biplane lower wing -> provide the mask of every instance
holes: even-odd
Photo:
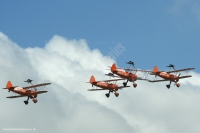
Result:
[[[88,91],[95,91],[106,90],[110,90],[108,89],[88,89]]]
[[[136,79],[138,80],[143,80],[150,81],[148,79],[140,78],[140,77]]]
[[[49,91],[40,91],[36,92],[36,94],[48,93],[47,92]]]
[[[24,97],[28,97],[25,95],[20,95],[16,96],[10,96],[5,98],[17,98]]]
[[[157,82],[168,81],[172,81],[170,80],[147,80],[150,82]],[[193,76],[189,75],[187,76],[177,77],[180,79],[192,77]]]
[[[112,77],[122,78],[120,76],[116,76],[107,74],[104,75]]]
[[[189,75],[188,76],[184,76],[178,78],[180,79],[192,77],[193,76]]]
[[[131,87],[129,86],[119,86],[118,89],[121,89]]]
[[[25,97],[29,97],[26,95],[20,95],[16,96],[10,96],[5,98],[16,98]],[[49,91],[40,91],[36,92],[36,94],[40,94],[48,92]]]

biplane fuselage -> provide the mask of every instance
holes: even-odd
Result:
[[[178,87],[180,87],[180,83],[178,83],[179,79],[188,78],[193,76],[189,75],[181,76],[181,73],[178,72],[185,71],[187,71],[195,69],[196,68],[188,68],[176,70],[168,71],[169,72],[159,71],[157,66],[155,66],[153,71],[148,71],[150,72],[154,75],[158,76],[164,79],[162,80],[149,80],[149,82],[159,82],[166,81],[170,81],[169,85],[166,85],[169,90],[171,83],[171,82],[175,82],[175,85]],[[178,73],[180,74],[178,76],[176,75],[175,74],[179,74]],[[176,73],[174,74],[170,74],[172,73]]]
[[[156,74],[158,76],[164,79],[176,82],[180,81],[179,80],[178,76],[171,74],[169,74],[165,72],[160,72]]]
[[[137,75],[129,72],[124,71],[124,70],[117,69],[116,64],[114,63],[111,68],[111,72],[121,77],[121,78],[128,79],[130,81],[136,81],[138,77]]]
[[[130,81],[136,81],[138,77],[137,75],[132,73],[126,72],[122,70],[116,70],[114,71],[113,72],[113,73],[121,77],[121,78],[128,79]]]
[[[117,84],[113,84],[104,82],[94,82],[96,83],[91,83],[94,85],[101,88],[106,89],[114,90],[118,90],[118,85]]]
[[[90,82],[88,82],[92,84],[92,88],[94,86],[101,88],[102,89],[95,88],[97,89],[88,89],[88,91],[94,91],[105,90],[109,90],[109,93],[105,94],[108,98],[110,96],[110,92],[114,92],[115,96],[118,97],[119,95],[119,93],[117,92],[119,89],[126,88],[123,86],[119,86],[115,83],[108,83],[111,82],[117,82],[119,80],[124,80],[122,79],[118,79],[108,80],[100,81],[96,81],[94,76],[92,75],[90,79]],[[125,87],[129,87],[131,86],[127,86]]]
[[[28,90],[24,89],[21,87],[16,87],[12,89],[9,90],[11,91],[24,96],[37,97],[37,95],[35,91],[33,90]]]
[[[37,87],[43,87],[52,83],[44,83],[30,86],[24,87],[12,86],[12,83],[9,81],[8,81],[6,86],[7,87],[2,89],[8,89],[9,93],[11,91],[20,95],[9,96],[6,98],[13,98],[26,97],[27,95],[28,99],[25,101],[24,102],[27,106],[29,98],[31,98],[35,104],[36,103],[37,103],[38,100],[36,99],[38,94],[40,94],[48,92],[49,91],[41,91],[41,88],[40,91],[37,91]],[[33,89],[35,90],[32,90]]]

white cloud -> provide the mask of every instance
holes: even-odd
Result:
[[[45,94],[39,95],[37,105],[31,102],[26,107],[23,102],[26,98],[12,99],[5,99],[9,94],[6,90],[2,90],[0,94],[0,104],[1,108],[0,117],[1,128],[36,128],[36,132],[110,132],[129,132],[144,133],[148,132],[161,133],[178,133],[199,132],[200,116],[200,106],[198,102],[200,99],[200,93],[198,89],[200,85],[198,82],[199,77],[198,73],[192,72],[193,77],[189,79],[185,79],[181,81],[181,87],[177,88],[173,85],[169,91],[166,87],[167,82],[159,83],[150,83],[142,81],[137,81],[139,87],[135,88],[129,88],[119,91],[120,95],[117,99],[113,94],[108,100],[105,96],[106,91],[88,92],[87,89],[91,88],[91,84],[85,84],[93,73],[97,80],[107,79],[103,74],[109,72],[105,69],[115,61],[107,56],[103,56],[99,50],[91,50],[88,46],[86,40],[68,40],[59,36],[55,36],[48,42],[44,48],[32,48],[22,49],[2,33],[0,33],[0,56],[1,70],[0,68],[1,78],[0,83],[3,88],[8,80],[12,81],[14,85],[25,86],[23,80],[29,78],[34,79],[34,83],[49,82],[53,83],[46,88],[50,91]]]
[[[198,0],[174,0],[172,6],[171,5],[168,9],[170,12],[175,14],[178,15],[188,14],[193,15],[200,21],[200,1]]]

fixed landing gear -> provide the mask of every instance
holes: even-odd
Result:
[[[37,103],[39,101],[35,98],[31,98],[34,103]],[[27,106],[29,102],[28,102],[30,97],[28,97],[26,101],[24,101],[24,102]]]
[[[170,85],[166,85],[166,86],[169,90],[170,86]]]
[[[124,87],[127,86],[128,80],[125,82],[123,82]]]
[[[167,84],[166,86],[169,90],[171,84],[171,80],[168,86]]]
[[[26,101],[23,102],[27,105],[28,104],[29,96]]]
[[[171,80],[169,85],[167,85],[165,86],[169,89],[171,84]],[[180,87],[180,84],[175,82],[175,85],[178,87]]]
[[[125,82],[123,82],[124,87],[127,86],[127,83]]]
[[[108,99],[110,95],[109,93],[108,93],[105,94]]]
[[[24,101],[24,102],[27,106],[28,102],[28,101]]]
[[[111,91],[108,91],[110,92],[105,94],[108,99],[110,95],[110,93]]]
[[[114,91],[109,91],[109,93],[108,93],[105,94],[108,99],[110,95],[110,92],[112,92]],[[115,93],[114,93],[117,98],[119,95],[119,93],[115,91]]]
[[[135,84],[134,82],[133,87],[136,88],[137,86],[136,82]]]

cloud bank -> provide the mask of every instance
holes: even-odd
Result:
[[[91,85],[86,83],[93,73],[98,81],[108,78],[103,75],[109,72],[106,68],[116,61],[108,56],[102,55],[98,49],[91,50],[88,46],[86,40],[67,40],[66,38],[56,35],[42,48],[36,47],[23,49],[13,42],[4,34],[0,32],[0,69],[1,77],[0,84],[3,88],[10,79],[14,85],[23,86],[27,86],[23,81],[29,78],[33,79],[35,84],[43,82],[50,82],[53,84],[45,88],[50,92],[38,96],[38,101],[37,105],[30,101],[28,107],[22,102],[27,98],[9,99],[4,98],[10,94],[6,90],[2,90],[0,94],[0,104],[1,108],[0,115],[0,127],[3,132],[9,132],[5,129],[22,128],[34,129],[25,132],[70,132],[77,133],[82,132],[93,133],[100,132],[108,133],[112,132],[119,133],[123,132],[142,133],[152,132],[157,133],[177,133],[200,132],[199,123],[200,125],[200,107],[199,103],[200,99],[199,82],[200,74],[191,71],[193,77],[189,79],[180,80],[181,88],[172,87],[168,90],[165,86],[165,82],[155,84],[141,81],[137,81],[139,87],[135,88],[129,88],[119,91],[120,95],[117,99],[113,94],[108,100],[105,96],[106,91],[90,92],[86,90],[91,88]]]

